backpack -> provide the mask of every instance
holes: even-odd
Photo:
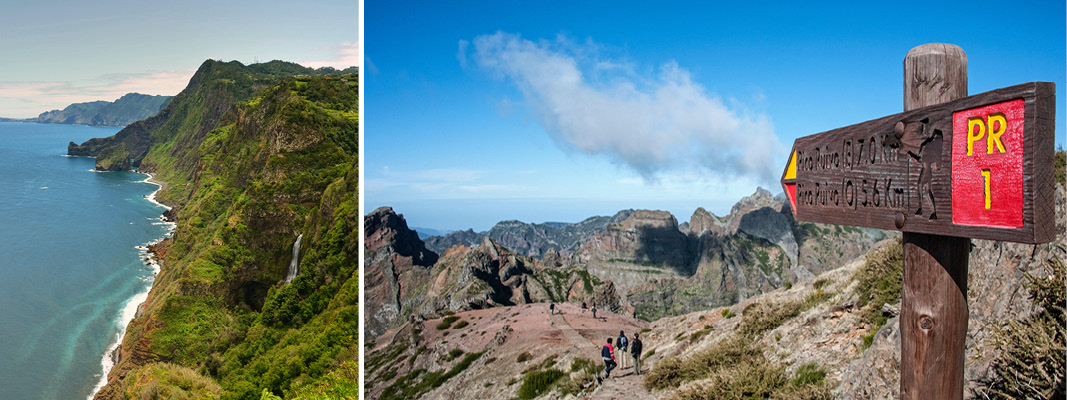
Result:
[[[626,337],[624,336],[619,336],[617,340],[618,347],[621,349],[626,349],[628,345],[628,341]]]

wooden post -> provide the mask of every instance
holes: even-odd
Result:
[[[900,399],[963,399],[964,352],[969,312],[967,301],[967,280],[969,255],[971,240],[966,238],[903,232],[904,262],[902,308],[900,321],[901,343],[901,372]],[[946,102],[967,96],[967,58],[963,50],[955,45],[935,43],[920,46],[909,51],[904,60],[904,111]],[[911,200],[923,201],[920,197]]]

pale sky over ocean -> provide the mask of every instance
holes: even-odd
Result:
[[[360,64],[361,51],[358,46],[358,2],[350,0],[268,1],[235,0],[147,1],[114,0],[94,1],[25,1],[3,0],[0,4],[0,95],[0,117],[19,118],[35,117],[41,112],[64,107],[72,103],[100,100],[112,101],[129,92],[158,95],[174,95],[184,88],[195,70],[206,59],[235,60],[248,64],[279,59],[313,67],[331,66],[342,68]]]
[[[848,2],[819,7],[794,3],[710,2],[660,3],[634,2],[551,2],[534,4],[512,1],[452,3],[370,2],[366,4],[365,137],[366,211],[387,205],[406,215],[409,225],[432,228],[485,230],[502,219],[574,222],[593,215],[610,215],[623,208],[666,209],[685,222],[698,206],[723,216],[739,198],[762,186],[775,193],[789,147],[795,138],[902,112],[902,61],[910,48],[939,41],[959,45],[968,54],[970,95],[1030,81],[1054,81],[1062,92],[1067,86],[1065,4],[1061,1],[1032,2],[1022,5],[999,2],[896,2],[891,7],[880,3]],[[1062,146],[1067,110],[1061,97],[1057,107],[1057,145]]]

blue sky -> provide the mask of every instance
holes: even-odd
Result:
[[[314,67],[333,66],[341,68],[360,64],[362,52],[358,45],[358,2],[352,0],[267,1],[236,0],[223,2],[210,0],[156,1],[111,0],[93,1],[46,0],[31,1],[0,0],[0,117],[35,117],[41,112],[64,107],[72,103],[100,100],[112,101],[128,92],[174,95],[184,88],[199,65],[207,59],[237,60],[248,65],[257,59],[264,62],[279,59]]]
[[[499,220],[575,222],[593,215],[609,215],[626,208],[664,209],[686,222],[698,206],[723,216],[736,201],[761,186],[779,194],[777,182],[793,139],[902,111],[902,62],[907,51],[921,44],[939,42],[957,44],[968,54],[970,95],[1029,81],[1054,81],[1062,91],[1065,87],[1065,4],[1061,1],[1009,6],[1002,2],[969,2],[965,5],[931,2],[897,2],[890,6],[847,1],[819,7],[783,4],[681,2],[666,6],[644,2],[368,2],[365,7],[365,210],[390,205],[414,227],[486,230]],[[1057,106],[1057,144],[1062,146],[1067,110],[1062,99]]]

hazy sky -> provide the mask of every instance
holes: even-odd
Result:
[[[149,1],[112,0],[94,1],[45,0],[29,1],[0,0],[0,109],[0,117],[33,117],[44,111],[62,108],[72,103],[99,100],[112,101],[129,92],[148,94],[175,95],[185,87],[193,73],[207,59],[236,60],[248,65],[257,59],[262,62],[279,59],[314,67],[330,65],[341,68],[359,64],[361,55],[358,45],[358,2],[354,0],[264,1],[217,1],[213,0]]]
[[[366,3],[365,92],[365,169],[366,211],[390,205],[416,227],[484,230],[503,219],[574,222],[593,215],[609,215],[626,208],[663,209],[685,222],[699,205],[721,216],[741,197],[762,186],[777,194],[786,154],[795,138],[902,112],[902,61],[909,49],[925,43],[944,42],[960,45],[968,55],[970,94],[1031,81],[1051,81],[1065,89],[1065,4],[1060,0],[1021,5],[998,2],[969,2],[965,5],[930,2],[843,2],[819,8],[806,3],[720,2],[552,2],[370,2]],[[1066,114],[1062,96],[1057,108],[1057,143],[1062,145]]]

